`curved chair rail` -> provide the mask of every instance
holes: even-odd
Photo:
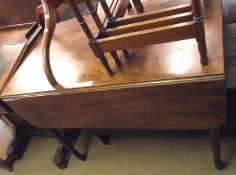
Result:
[[[50,61],[50,47],[52,39],[54,33],[57,20],[57,14],[56,9],[53,4],[51,0],[42,0],[43,9],[44,9],[45,26],[43,40],[43,46],[42,50],[43,62],[44,71],[49,82],[55,89],[64,89],[64,87],[60,84],[57,81],[54,75],[53,74]]]

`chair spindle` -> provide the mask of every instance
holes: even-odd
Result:
[[[81,26],[81,27],[85,33],[89,41],[89,44],[95,55],[98,57],[105,68],[109,75],[113,75],[114,74],[108,63],[108,62],[104,54],[98,46],[96,42],[96,38],[93,35],[87,24],[79,10],[73,0],[67,0],[68,3],[72,9],[73,12],[76,18]]]
[[[106,24],[110,27],[114,25],[115,23],[115,19],[110,10],[106,2],[106,0],[99,0],[99,1],[106,16],[108,21],[108,24]]]
[[[194,26],[195,30],[196,40],[198,44],[198,47],[201,58],[201,60],[200,60],[203,65],[207,65],[208,63],[207,53],[207,49],[205,39],[204,21],[204,19],[201,8],[201,1],[199,0],[192,0],[192,6],[193,16]]]
[[[96,11],[93,6],[93,3],[92,5],[91,0],[84,0],[85,3],[89,11],[89,12],[91,15],[94,21],[100,32],[105,32],[105,28],[102,23]]]

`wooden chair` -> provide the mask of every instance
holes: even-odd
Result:
[[[105,52],[111,52],[116,61],[117,65],[120,66],[118,61],[119,59],[115,53],[115,51],[149,45],[158,44],[169,42],[194,38],[196,38],[198,45],[199,52],[201,57],[200,61],[204,66],[208,63],[206,46],[205,39],[205,35],[203,19],[200,0],[192,0],[192,4],[183,5],[158,11],[154,11],[146,13],[119,19],[115,19],[110,12],[105,0],[99,0],[108,18],[108,25],[106,29],[102,28],[102,26],[98,25],[100,32],[96,38],[92,37],[90,32],[79,12],[75,7],[72,0],[68,0],[68,1],[74,12],[85,33],[88,33],[87,37],[88,37],[90,46],[96,56],[100,58],[109,75],[113,75],[113,72],[109,66],[104,55]],[[94,17],[94,21],[99,24],[99,21]],[[87,1],[87,7],[89,4]],[[89,10],[92,12],[92,9]]]
[[[51,84],[54,88],[59,89],[63,88],[56,80],[53,75],[50,64],[50,59],[49,54],[51,41],[52,39],[56,24],[58,21],[58,17],[57,8],[64,3],[68,2],[71,6],[74,11],[74,9],[78,10],[76,4],[85,1],[83,0],[76,0],[72,2],[65,0],[42,0],[42,5],[36,8],[35,12],[37,21],[44,27],[43,50],[44,69],[48,79]],[[54,163],[60,168],[65,168],[67,165],[72,152],[78,159],[82,160],[86,160],[87,154],[82,154],[77,150],[73,147],[78,136],[81,130],[63,130],[59,131],[54,129],[47,130],[64,146],[60,146],[54,158]],[[109,11],[117,11],[117,16],[122,17],[125,13],[126,8],[129,6],[129,0],[110,0],[110,4]],[[105,24],[106,20],[106,16],[102,17],[103,19],[101,21],[95,10],[91,2],[86,0],[85,2],[88,7],[89,11],[101,32],[106,29],[103,25]],[[133,0],[135,6],[140,13],[143,10],[142,7],[140,0]],[[109,136],[99,136],[100,140],[107,145],[109,142]],[[117,56],[113,59],[117,58],[116,62],[121,65]],[[82,13],[78,12],[80,18],[83,18]],[[90,33],[86,33],[85,29],[85,33],[88,37]]]
[[[63,3],[68,3],[72,9],[76,17],[80,23],[89,41],[89,44],[94,52],[98,51],[94,44],[96,40],[92,34],[82,15],[76,5],[78,3],[85,2],[91,15],[99,30],[99,35],[104,35],[107,27],[104,25],[107,19],[108,18],[108,24],[110,24],[109,20],[110,20],[109,16],[107,17],[106,11],[105,12],[106,16],[101,20],[99,17],[90,0],[42,0],[42,5],[36,9],[36,17],[45,29],[43,41],[43,54],[44,70],[50,84],[56,89],[64,89],[56,80],[51,69],[49,52],[50,54],[50,46],[53,35],[58,17],[56,9],[59,6]],[[116,17],[123,17],[126,9],[130,6],[129,0],[110,0],[110,5],[108,8],[107,2],[101,4],[105,4],[108,9],[107,9],[112,15],[116,10]],[[111,76],[113,72],[110,68],[109,70],[109,65],[103,53],[99,57],[102,63]],[[133,0],[135,6],[138,12],[143,12],[143,6],[140,0]],[[117,52],[111,51],[111,55],[112,55],[116,63],[120,68],[121,62],[116,53]],[[127,58],[129,53],[124,48],[124,52]],[[42,9],[43,6],[43,11]]]
[[[208,64],[206,44],[205,41],[205,35],[203,19],[200,0],[191,0],[192,4],[187,4],[174,7],[157,11],[154,11],[145,13],[117,19],[114,17],[106,1],[104,0],[99,0],[100,3],[105,13],[107,20],[106,26],[100,19],[90,0],[84,0],[85,3],[99,31],[97,36],[94,37],[86,22],[73,0],[66,0],[73,12],[80,25],[88,39],[88,43],[96,57],[98,57],[109,75],[113,75],[114,74],[104,54],[105,52],[110,52],[118,68],[122,66],[121,62],[118,57],[116,51],[123,50],[125,56],[128,57],[129,55],[126,49],[150,45],[195,38],[197,39],[199,52],[201,57],[200,61],[204,65]],[[50,64],[49,54],[51,41],[55,27],[56,15],[55,9],[51,0],[42,0],[45,14],[45,31],[43,45],[44,69],[50,84],[57,89],[63,89],[63,87],[58,83],[53,75]]]

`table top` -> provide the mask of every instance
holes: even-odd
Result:
[[[88,91],[101,88],[125,87],[138,85],[144,85],[156,83],[163,84],[173,82],[171,83],[186,81],[196,81],[216,79],[224,79],[224,63],[222,21],[221,0],[208,0],[204,2],[204,9],[207,49],[208,47],[209,65],[203,67],[200,63],[200,56],[197,48],[197,44],[194,39],[175,42],[156,45],[132,49],[129,50],[131,58],[127,61],[120,51],[119,54],[123,64],[123,68],[118,69],[113,62],[111,55],[106,54],[112,68],[115,72],[115,76],[109,76],[97,58],[93,54],[88,45],[87,40],[79,25],[75,19],[73,19],[57,24],[51,47],[51,59],[52,69],[57,81],[61,83],[67,90],[76,89],[76,91]],[[48,93],[61,92],[51,87],[47,80],[43,70],[41,49],[42,49],[41,37],[34,48],[8,85],[4,89],[1,95],[4,99],[13,96],[23,96],[29,94]],[[146,11],[150,11],[187,3],[191,1],[188,0],[181,0],[177,1],[167,0],[159,1],[153,0],[143,1],[143,3]],[[86,18],[94,32],[96,26],[92,23],[92,19],[88,16]],[[23,38],[23,34],[19,32],[19,37]],[[0,46],[5,46],[1,39]]]
[[[1,27],[0,30],[1,41],[0,48],[0,93],[6,84],[8,80],[9,75],[13,73],[11,72],[15,70],[20,60],[18,60],[19,58],[20,53],[26,41],[24,34],[29,30],[32,25],[32,23],[28,23],[28,24],[17,25],[5,27]],[[23,37],[18,37],[21,36]]]

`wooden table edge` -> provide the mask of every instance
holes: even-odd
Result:
[[[181,78],[169,79],[154,80],[150,81],[137,82],[120,84],[116,84],[99,86],[84,87],[78,88],[71,88],[60,90],[56,90],[41,92],[26,93],[22,94],[8,95],[4,95],[0,94],[0,98],[4,100],[15,100],[23,98],[37,97],[41,96],[58,95],[67,93],[68,94],[81,93],[96,92],[123,89],[139,88],[143,87],[162,86],[167,85],[184,84],[198,82],[207,82],[220,81],[224,81],[225,79],[225,75],[223,74],[214,74],[216,75],[199,76],[185,77]],[[3,89],[2,93],[5,90]]]

